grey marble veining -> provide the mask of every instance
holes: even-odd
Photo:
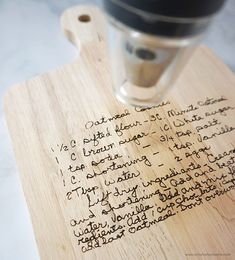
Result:
[[[70,62],[76,57],[77,53],[76,49],[66,40],[60,30],[59,16],[67,8],[74,5],[82,3],[89,3],[92,1],[66,0],[10,0],[0,0],[0,30],[1,34],[0,43],[0,209],[0,260],[7,260],[18,259],[31,260],[38,259],[37,251],[27,209],[19,179],[18,172],[15,163],[5,120],[3,115],[2,100],[5,91],[13,84],[43,73]],[[235,0],[229,0],[223,11],[217,17],[206,37],[204,43],[209,47],[235,72]],[[97,4],[98,0],[92,2]]]

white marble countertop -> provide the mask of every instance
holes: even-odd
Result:
[[[0,260],[20,259],[29,260],[39,259],[27,208],[20,183],[8,132],[2,109],[4,92],[13,84],[46,72],[71,61],[76,57],[77,53],[76,49],[66,40],[60,30],[59,16],[68,7],[82,3],[87,3],[91,1],[67,0],[43,0],[39,1],[33,0],[0,0],[0,30],[1,34],[0,49],[0,209]],[[223,10],[216,19],[205,39],[204,43],[209,47],[235,72],[235,0],[228,0],[227,4]]]

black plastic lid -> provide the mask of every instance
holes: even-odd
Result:
[[[104,6],[108,14],[120,22],[128,26],[140,31],[151,34],[163,36],[179,37],[198,34],[205,30],[210,20],[206,20],[197,23],[191,19],[208,17],[214,14],[220,10],[226,0],[138,0],[104,0]],[[148,16],[152,18],[148,20]]]

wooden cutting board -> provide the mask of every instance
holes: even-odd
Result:
[[[199,47],[179,78],[174,88],[162,103],[152,109],[142,109],[125,106],[117,102],[113,96],[110,69],[103,30],[104,22],[102,14],[94,7],[80,6],[67,10],[62,17],[62,28],[68,38],[79,47],[79,57],[70,64],[12,87],[5,96],[5,112],[25,195],[29,209],[41,259],[221,259],[235,259],[235,211],[234,207],[235,137],[235,94],[235,77],[206,47]]]

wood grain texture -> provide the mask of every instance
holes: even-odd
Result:
[[[122,113],[127,108],[115,100],[112,92],[111,73],[106,48],[104,33],[104,19],[101,13],[95,7],[79,6],[70,9],[63,14],[61,24],[66,36],[79,48],[79,57],[70,64],[12,87],[5,97],[4,109],[14,149],[16,161],[21,175],[21,181],[28,206],[41,259],[209,259],[235,259],[235,228],[234,189],[204,204],[178,214],[166,220],[134,234],[128,234],[116,241],[85,253],[81,252],[71,231],[69,220],[72,216],[85,214],[85,202],[70,204],[63,198],[64,190],[58,179],[58,167],[51,152],[51,148],[74,138],[81,139],[87,134],[84,126],[87,121],[98,119],[104,114],[107,118]],[[199,100],[203,100],[207,97],[218,97],[223,96],[227,97],[226,106],[235,107],[235,97],[234,93],[235,83],[234,75],[206,47],[199,47],[196,51],[172,90],[166,98],[170,100],[172,109],[182,109]],[[235,147],[235,132],[231,131],[223,136],[206,141],[211,153],[216,154]],[[152,147],[157,148],[162,154],[159,161],[168,162],[170,168],[175,166],[170,158],[170,153],[165,146],[161,145],[157,136],[152,138]],[[127,119],[123,118],[123,124],[129,121],[144,120],[149,119],[149,112],[136,114],[134,108],[128,107],[131,114]],[[154,169],[148,170],[144,167],[139,166],[143,175],[142,179],[148,179]],[[128,153],[137,157],[140,152],[137,146],[133,145],[128,148]],[[227,117],[223,116],[221,123],[235,125],[234,116]],[[79,22],[78,17],[82,14],[88,14],[91,18],[90,22]],[[155,110],[164,116],[167,112],[163,106]],[[193,131],[198,125],[196,121],[187,126]],[[197,162],[204,166],[204,158],[197,158]],[[188,165],[188,159],[181,161],[182,167]],[[62,166],[66,165],[66,159],[61,159]],[[125,147],[120,147],[120,152],[125,153]],[[196,137],[190,137],[189,141],[196,140]],[[88,133],[93,134],[94,129],[90,129]],[[196,142],[193,146],[195,150],[198,148]],[[101,126],[101,130],[105,131],[105,126]],[[145,153],[152,153],[152,148]],[[116,136],[114,142],[120,141]],[[208,129],[208,134],[213,131]],[[164,173],[159,172],[159,177]]]

